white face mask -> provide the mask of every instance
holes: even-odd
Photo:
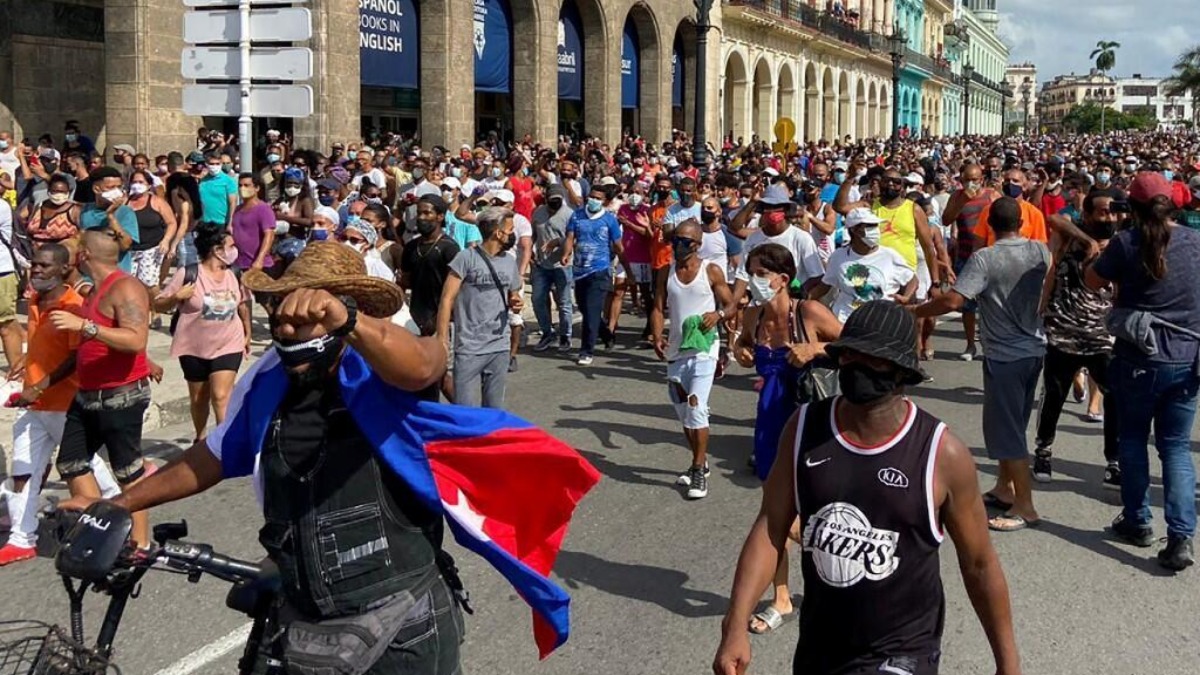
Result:
[[[628,196],[628,202],[631,206],[635,208],[641,205],[643,197],[641,194],[635,193]]]
[[[207,168],[211,176],[215,176],[220,175],[222,171],[222,164],[208,164]]]
[[[302,189],[298,186],[290,186],[286,187],[284,191],[287,196],[292,197],[298,196]]]
[[[348,241],[344,241],[343,244],[350,249],[354,251],[359,255],[363,255],[363,251],[357,243]]]
[[[131,196],[138,196],[144,194],[149,191],[149,185],[142,183],[132,183],[129,187],[129,192]]]
[[[111,203],[121,198],[124,194],[121,188],[115,188],[99,194],[101,195],[99,196],[107,202]]]
[[[774,298],[777,292],[771,285],[771,279],[768,277],[752,276],[750,280],[749,289],[752,297],[757,303],[762,304],[769,302]]]
[[[69,200],[70,196],[68,193],[49,193],[48,199],[51,203],[57,206],[64,204]]]
[[[880,246],[881,234],[879,227],[875,227],[864,227],[862,230],[862,240],[873,248]]]

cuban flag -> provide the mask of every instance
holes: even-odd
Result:
[[[443,513],[458,543],[484,558],[507,579],[533,610],[534,633],[541,659],[566,642],[569,632],[569,595],[548,578],[577,504],[599,480],[599,473],[572,448],[524,420],[500,410],[429,403],[384,383],[370,370],[363,358],[347,345],[338,373],[345,405],[384,463],[406,482],[429,509]],[[287,374],[272,349],[238,381],[229,404],[225,421],[207,437],[207,445],[222,464],[225,478],[257,475],[259,453],[275,410],[283,400],[288,384]]]

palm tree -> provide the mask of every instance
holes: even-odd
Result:
[[[1098,41],[1095,49],[1091,53],[1089,59],[1095,60],[1095,68],[1105,75],[1116,66],[1116,50],[1121,46],[1119,42],[1102,40]],[[1101,101],[1101,133],[1103,136],[1105,124],[1104,114],[1107,107],[1106,96]]]
[[[1173,66],[1174,74],[1164,82],[1164,95],[1170,98],[1191,96],[1193,106],[1193,124],[1194,128],[1200,128],[1200,44],[1183,53]]]

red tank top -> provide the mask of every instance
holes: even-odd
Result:
[[[145,352],[131,353],[116,351],[98,339],[83,340],[77,351],[77,372],[80,391],[90,391],[111,389],[136,382],[149,376],[149,369]],[[110,274],[91,294],[81,308],[81,315],[101,327],[111,327],[115,325],[114,319],[103,315],[99,308],[100,300],[116,282],[129,276],[123,272],[117,271]]]

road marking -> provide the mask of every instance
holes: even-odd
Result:
[[[223,637],[205,646],[200,648],[168,667],[159,671],[156,675],[189,675],[200,670],[210,663],[220,658],[230,652],[241,647],[246,643],[252,626],[252,622],[248,622]]]

